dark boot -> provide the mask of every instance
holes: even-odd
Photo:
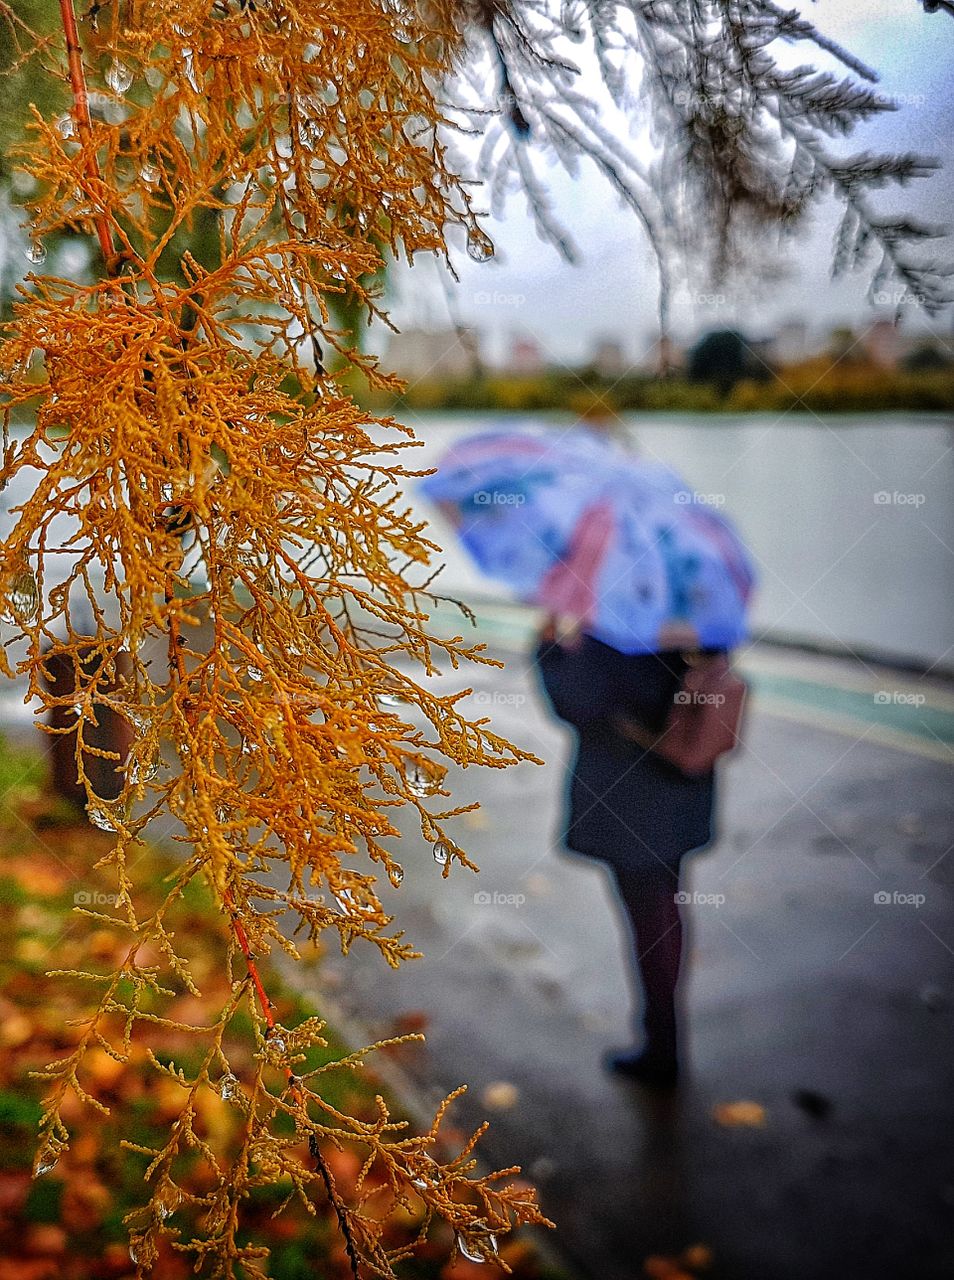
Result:
[[[649,1048],[644,1050],[630,1050],[612,1051],[606,1055],[605,1062],[607,1069],[615,1074],[653,1088],[666,1089],[674,1087],[678,1081],[679,1071],[677,1057],[661,1055]]]
[[[607,1065],[613,1072],[647,1083],[671,1086],[678,1076],[676,989],[683,945],[683,932],[678,900],[678,874],[666,869],[630,872],[614,868],[619,889],[632,935],[636,971],[642,988],[644,1047],[641,1051],[625,1051],[608,1055]]]

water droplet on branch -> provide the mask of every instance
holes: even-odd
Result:
[[[441,787],[441,779],[422,765],[415,762],[408,767],[406,775],[408,789],[414,796],[421,797],[430,796],[439,792]]]
[[[150,718],[148,714],[139,708],[127,705],[122,708],[122,713],[125,717],[139,733],[145,733],[149,727],[150,723]]]
[[[493,243],[489,236],[479,228],[474,227],[469,230],[467,238],[467,252],[469,257],[476,262],[485,262],[494,256],[495,250]]]
[[[160,1220],[165,1221],[174,1213],[181,1203],[182,1197],[178,1188],[172,1183],[165,1183],[159,1190],[154,1198],[153,1203],[156,1214]]]
[[[195,65],[194,57],[191,50],[184,49],[182,59],[182,67],[188,83],[194,92],[199,93],[200,89],[199,77]]]
[[[279,1057],[283,1056],[287,1051],[287,1043],[282,1028],[277,1024],[267,1032],[266,1041],[266,1045],[269,1050],[274,1056]]]
[[[23,564],[14,573],[9,583],[7,599],[2,609],[2,616],[7,620],[23,625],[33,622],[39,614],[39,589],[35,574],[29,565]]]
[[[150,756],[135,758],[132,762],[129,769],[129,780],[135,785],[151,781],[155,778],[159,770],[160,762],[158,754]]]
[[[232,1073],[226,1073],[221,1078],[219,1082],[218,1089],[220,1095],[224,1100],[229,1101],[235,1100],[239,1097],[241,1092],[239,1079]]]
[[[105,78],[108,86],[113,92],[121,96],[125,94],[131,86],[134,78],[132,70],[124,63],[115,57],[107,70]]]
[[[434,860],[438,865],[445,866],[450,860],[452,853],[452,847],[447,841],[440,839],[434,843],[432,852]]]
[[[42,265],[47,260],[47,251],[45,245],[39,240],[33,240],[29,245],[25,251],[25,257],[32,265]]]
[[[463,1232],[457,1232],[457,1246],[462,1256],[469,1261],[476,1263],[484,1263],[497,1254],[497,1244],[496,1237],[492,1234],[470,1235]]]
[[[103,831],[112,833],[118,830],[107,810],[102,806],[94,804],[87,804],[87,812],[90,822],[99,829]]]
[[[440,1181],[440,1167],[432,1157],[424,1153],[420,1156],[426,1167],[426,1171],[421,1171],[418,1175],[411,1178],[412,1185],[419,1190],[427,1190],[436,1187]]]

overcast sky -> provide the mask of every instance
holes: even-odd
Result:
[[[617,337],[631,359],[645,350],[655,322],[656,280],[651,254],[634,216],[623,208],[592,168],[584,168],[577,182],[538,159],[538,170],[546,174],[556,213],[582,250],[582,262],[571,267],[537,239],[521,197],[511,197],[504,218],[486,220],[497,249],[495,260],[479,266],[460,252],[455,260],[461,283],[451,286],[460,320],[482,330],[492,357],[508,347],[513,335],[533,336],[549,359],[574,361],[586,355],[599,337]],[[937,157],[945,167],[934,177],[892,193],[884,208],[905,209],[932,223],[954,221],[954,19],[942,12],[926,16],[918,0],[819,0],[800,6],[805,16],[880,73],[879,91],[900,105],[833,146],[845,154],[866,148],[919,151]],[[685,338],[707,327],[737,324],[755,337],[789,318],[803,318],[823,329],[842,323],[857,324],[873,314],[864,297],[869,277],[862,273],[840,282],[830,281],[831,244],[840,211],[834,201],[818,209],[798,239],[787,243],[789,279],[772,285],[761,298],[729,281],[715,306],[684,301],[673,308],[673,329]],[[392,273],[392,315],[400,326],[445,327],[448,323],[448,306],[435,264],[423,260]],[[932,321],[913,311],[905,324],[951,334],[951,313]],[[826,64],[806,43],[785,58]]]

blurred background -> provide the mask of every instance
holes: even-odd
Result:
[[[737,1279],[942,1277],[954,1270],[954,1161],[949,1142],[954,1051],[954,559],[954,319],[949,308],[933,315],[863,271],[831,278],[832,245],[842,212],[834,200],[817,208],[797,237],[767,241],[733,276],[713,285],[702,268],[673,283],[668,331],[660,336],[655,260],[636,222],[585,161],[575,181],[555,167],[545,174],[554,213],[579,247],[575,265],[540,243],[518,193],[488,224],[497,252],[488,265],[455,256],[456,283],[434,264],[395,267],[387,279],[400,334],[369,333],[368,344],[408,382],[405,394],[385,406],[424,440],[420,465],[434,465],[451,442],[482,429],[566,430],[580,414],[605,407],[638,455],[674,466],[702,499],[734,518],[758,565],[752,640],[737,657],[753,688],[748,744],[719,777],[719,841],[690,865],[688,970],[689,1078],[676,1098],[660,1100],[606,1076],[600,1064],[605,1047],[626,1042],[631,1005],[627,952],[606,872],[558,847],[570,735],[544,712],[529,656],[540,619],[474,570],[439,514],[420,501],[448,554],[438,590],[475,608],[479,635],[507,668],[477,676],[468,703],[547,762],[494,776],[459,775],[454,794],[483,807],[461,821],[461,837],[482,871],[435,885],[426,853],[400,892],[406,926],[427,955],[420,968],[389,974],[370,955],[322,970],[344,1008],[374,1030],[423,1026],[429,1045],[406,1069],[427,1096],[468,1079],[467,1116],[494,1120],[487,1141],[497,1159],[524,1161],[557,1225],[555,1246],[576,1274],[607,1280],[688,1273],[711,1257],[716,1274]],[[819,2],[807,16],[882,74],[878,89],[898,106],[856,132],[850,149],[924,150],[942,161],[938,174],[897,197],[928,223],[946,222],[954,189],[951,33],[914,5]],[[448,604],[447,631],[467,629]]]
[[[406,495],[446,550],[433,626],[480,640],[502,665],[431,677],[436,688],[473,687],[462,704],[544,762],[451,777],[455,803],[481,805],[457,820],[460,841],[482,870],[443,878],[408,822],[401,891],[381,890],[424,959],[391,972],[371,947],[325,957],[307,981],[346,1039],[425,1030],[428,1044],[395,1055],[387,1078],[414,1114],[466,1079],[461,1125],[491,1118],[487,1156],[499,1165],[524,1164],[558,1230],[540,1247],[557,1274],[606,1280],[709,1274],[729,1280],[937,1280],[954,1274],[954,773],[954,316],[862,271],[831,278],[832,242],[842,213],[834,200],[819,206],[798,234],[753,246],[753,257],[715,283],[701,267],[673,281],[666,331],[659,326],[657,266],[637,222],[584,160],[576,179],[555,167],[545,174],[553,212],[577,245],[573,263],[540,241],[517,193],[487,216],[495,257],[482,265],[455,251],[452,274],[435,261],[389,264],[383,285],[398,333],[374,323],[360,340],[406,383],[399,395],[351,385],[369,409],[412,427],[422,443],[412,465],[429,468],[455,440],[485,429],[565,432],[583,415],[604,415],[638,455],[675,467],[701,501],[733,517],[759,570],[750,641],[736,657],[752,688],[747,746],[720,771],[718,841],[690,865],[687,908],[688,1074],[678,1093],[660,1098],[604,1074],[602,1052],[626,1039],[632,1010],[626,948],[604,869],[559,848],[570,734],[546,714],[530,658],[542,617],[474,569],[439,512],[409,483]],[[928,224],[948,218],[954,193],[953,23],[900,0],[818,0],[810,16],[826,33],[883,73],[878,89],[897,108],[857,130],[852,149],[919,150],[939,158],[941,170],[899,197]],[[26,194],[6,172],[4,299],[27,267],[15,203]],[[0,691],[0,727],[9,743],[33,742],[24,690],[7,682]],[[83,274],[88,250],[67,236],[49,247],[51,270]],[[445,1274],[457,1280],[489,1270],[460,1260]]]

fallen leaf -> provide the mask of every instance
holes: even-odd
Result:
[[[31,1260],[20,1258],[0,1259],[0,1280],[55,1280],[60,1270],[60,1264],[57,1260],[50,1258],[43,1258]]]
[[[487,1085],[481,1095],[484,1106],[494,1110],[506,1110],[515,1106],[519,1098],[519,1091],[515,1085],[507,1081],[496,1081]]]
[[[329,1143],[321,1148],[325,1163],[329,1169],[340,1192],[346,1198],[353,1194],[361,1168],[362,1162],[357,1153],[349,1148],[338,1149]]]
[[[16,958],[25,966],[52,964],[51,957],[52,953],[51,948],[47,943],[38,938],[24,937],[18,941],[15,950]]]
[[[712,1115],[716,1122],[724,1127],[762,1127],[766,1123],[767,1115],[765,1108],[759,1103],[747,1099],[718,1104],[712,1108]]]
[[[688,1247],[680,1256],[681,1263],[687,1268],[693,1271],[701,1271],[709,1269],[713,1263],[713,1253],[710,1247],[703,1243],[698,1243]]]
[[[42,1223],[31,1226],[26,1234],[25,1245],[29,1252],[37,1254],[59,1254],[65,1251],[67,1243],[66,1233],[61,1226],[50,1223]]]
[[[643,1271],[650,1280],[673,1280],[680,1275],[680,1268],[675,1258],[663,1255],[651,1255],[643,1261]]]
[[[394,1018],[393,1025],[394,1035],[420,1034],[426,1030],[430,1021],[429,1014],[423,1010],[407,1010],[400,1013]]]
[[[29,1173],[6,1173],[0,1176],[0,1214],[11,1214],[19,1212],[26,1201],[32,1186],[32,1179]]]
[[[0,1043],[9,1048],[15,1048],[24,1044],[31,1038],[34,1029],[31,1021],[22,1014],[16,1014],[5,1019],[0,1027]]]
[[[107,960],[112,958],[116,953],[121,941],[116,933],[108,929],[99,929],[94,931],[89,940],[88,947],[90,956],[98,960]]]
[[[126,1069],[126,1065],[105,1052],[100,1046],[88,1052],[85,1056],[83,1063],[83,1067],[88,1074],[90,1082],[102,1089],[109,1090],[117,1084]]]
[[[552,882],[549,876],[542,873],[531,873],[525,877],[524,884],[528,892],[533,896],[546,896],[552,891]]]

